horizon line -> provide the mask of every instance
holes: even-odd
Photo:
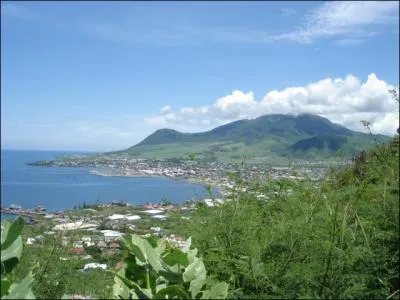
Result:
[[[0,149],[1,151],[5,150],[20,151],[49,151],[68,152],[109,152],[110,150],[105,151],[95,150],[82,150],[74,149],[76,150],[58,149],[40,149],[22,148],[17,148],[5,147],[1,147]]]

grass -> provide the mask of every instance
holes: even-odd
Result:
[[[216,279],[229,281],[231,285],[230,296],[241,298],[321,298],[326,299],[355,298],[359,299],[395,297],[399,287],[398,265],[399,261],[399,165],[398,148],[391,148],[386,144],[377,147],[369,153],[369,159],[365,164],[341,169],[334,169],[325,180],[317,184],[309,180],[301,182],[276,181],[264,182],[260,185],[252,183],[245,183],[249,190],[266,193],[271,197],[266,201],[259,201],[249,192],[242,192],[239,188],[232,190],[232,200],[217,208],[200,207],[189,222],[181,222],[181,227],[186,236],[192,236],[194,244],[204,256],[206,265]]]

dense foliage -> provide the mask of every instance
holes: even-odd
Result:
[[[143,239],[136,235],[127,235],[121,240],[128,252],[124,266],[116,275],[113,290],[114,297],[118,299],[200,299],[225,299],[227,295],[228,285],[223,282],[218,283],[214,285],[209,289],[205,289],[206,283],[206,271],[202,259],[197,256],[197,249],[190,249],[191,239],[187,240],[185,246],[181,249],[171,247],[164,239],[158,241],[154,239]]]
[[[399,153],[398,136],[392,142],[376,147],[373,151],[367,152],[366,159],[356,164],[344,168],[332,170],[325,180],[319,183],[309,180],[298,182],[289,182],[285,180],[267,181],[260,184],[239,183],[232,191],[231,200],[220,206],[211,208],[200,206],[190,221],[182,221],[181,228],[185,228],[186,234],[193,236],[193,243],[204,256],[205,266],[213,270],[212,276],[218,280],[224,280],[230,282],[230,297],[249,298],[302,298],[325,299],[354,298],[358,299],[399,297]],[[258,200],[252,192],[264,193],[270,197],[266,200]]]
[[[309,138],[302,139],[288,148],[293,151],[300,151],[304,152],[313,149],[320,150],[324,150],[331,155],[339,150],[343,147],[346,142],[346,137],[342,136],[328,135],[320,135]]]

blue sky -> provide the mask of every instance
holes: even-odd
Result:
[[[1,142],[3,148],[83,150],[107,151],[126,148],[138,142],[157,129],[166,127],[188,132],[207,130],[219,125],[242,118],[250,118],[269,113],[316,113],[355,130],[360,130],[359,121],[365,119],[371,122],[375,131],[390,134],[398,122],[398,108],[386,90],[399,83],[399,2],[393,2],[123,2],[23,2],[1,1]]]

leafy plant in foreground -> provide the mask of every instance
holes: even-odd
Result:
[[[1,223],[1,299],[36,299],[31,290],[31,286],[34,279],[31,273],[19,282],[15,282],[14,277],[13,270],[21,259],[23,246],[21,234],[24,224],[23,218],[19,217],[11,222],[8,220],[2,220]]]
[[[113,290],[113,296],[117,299],[226,299],[228,288],[228,284],[224,282],[217,283],[209,289],[205,289],[206,283],[206,270],[201,257],[197,257],[197,249],[190,249],[191,239],[187,240],[182,250],[170,246],[166,240],[144,239],[136,235],[125,235],[121,241],[128,254],[124,262],[124,267],[115,274]]]

